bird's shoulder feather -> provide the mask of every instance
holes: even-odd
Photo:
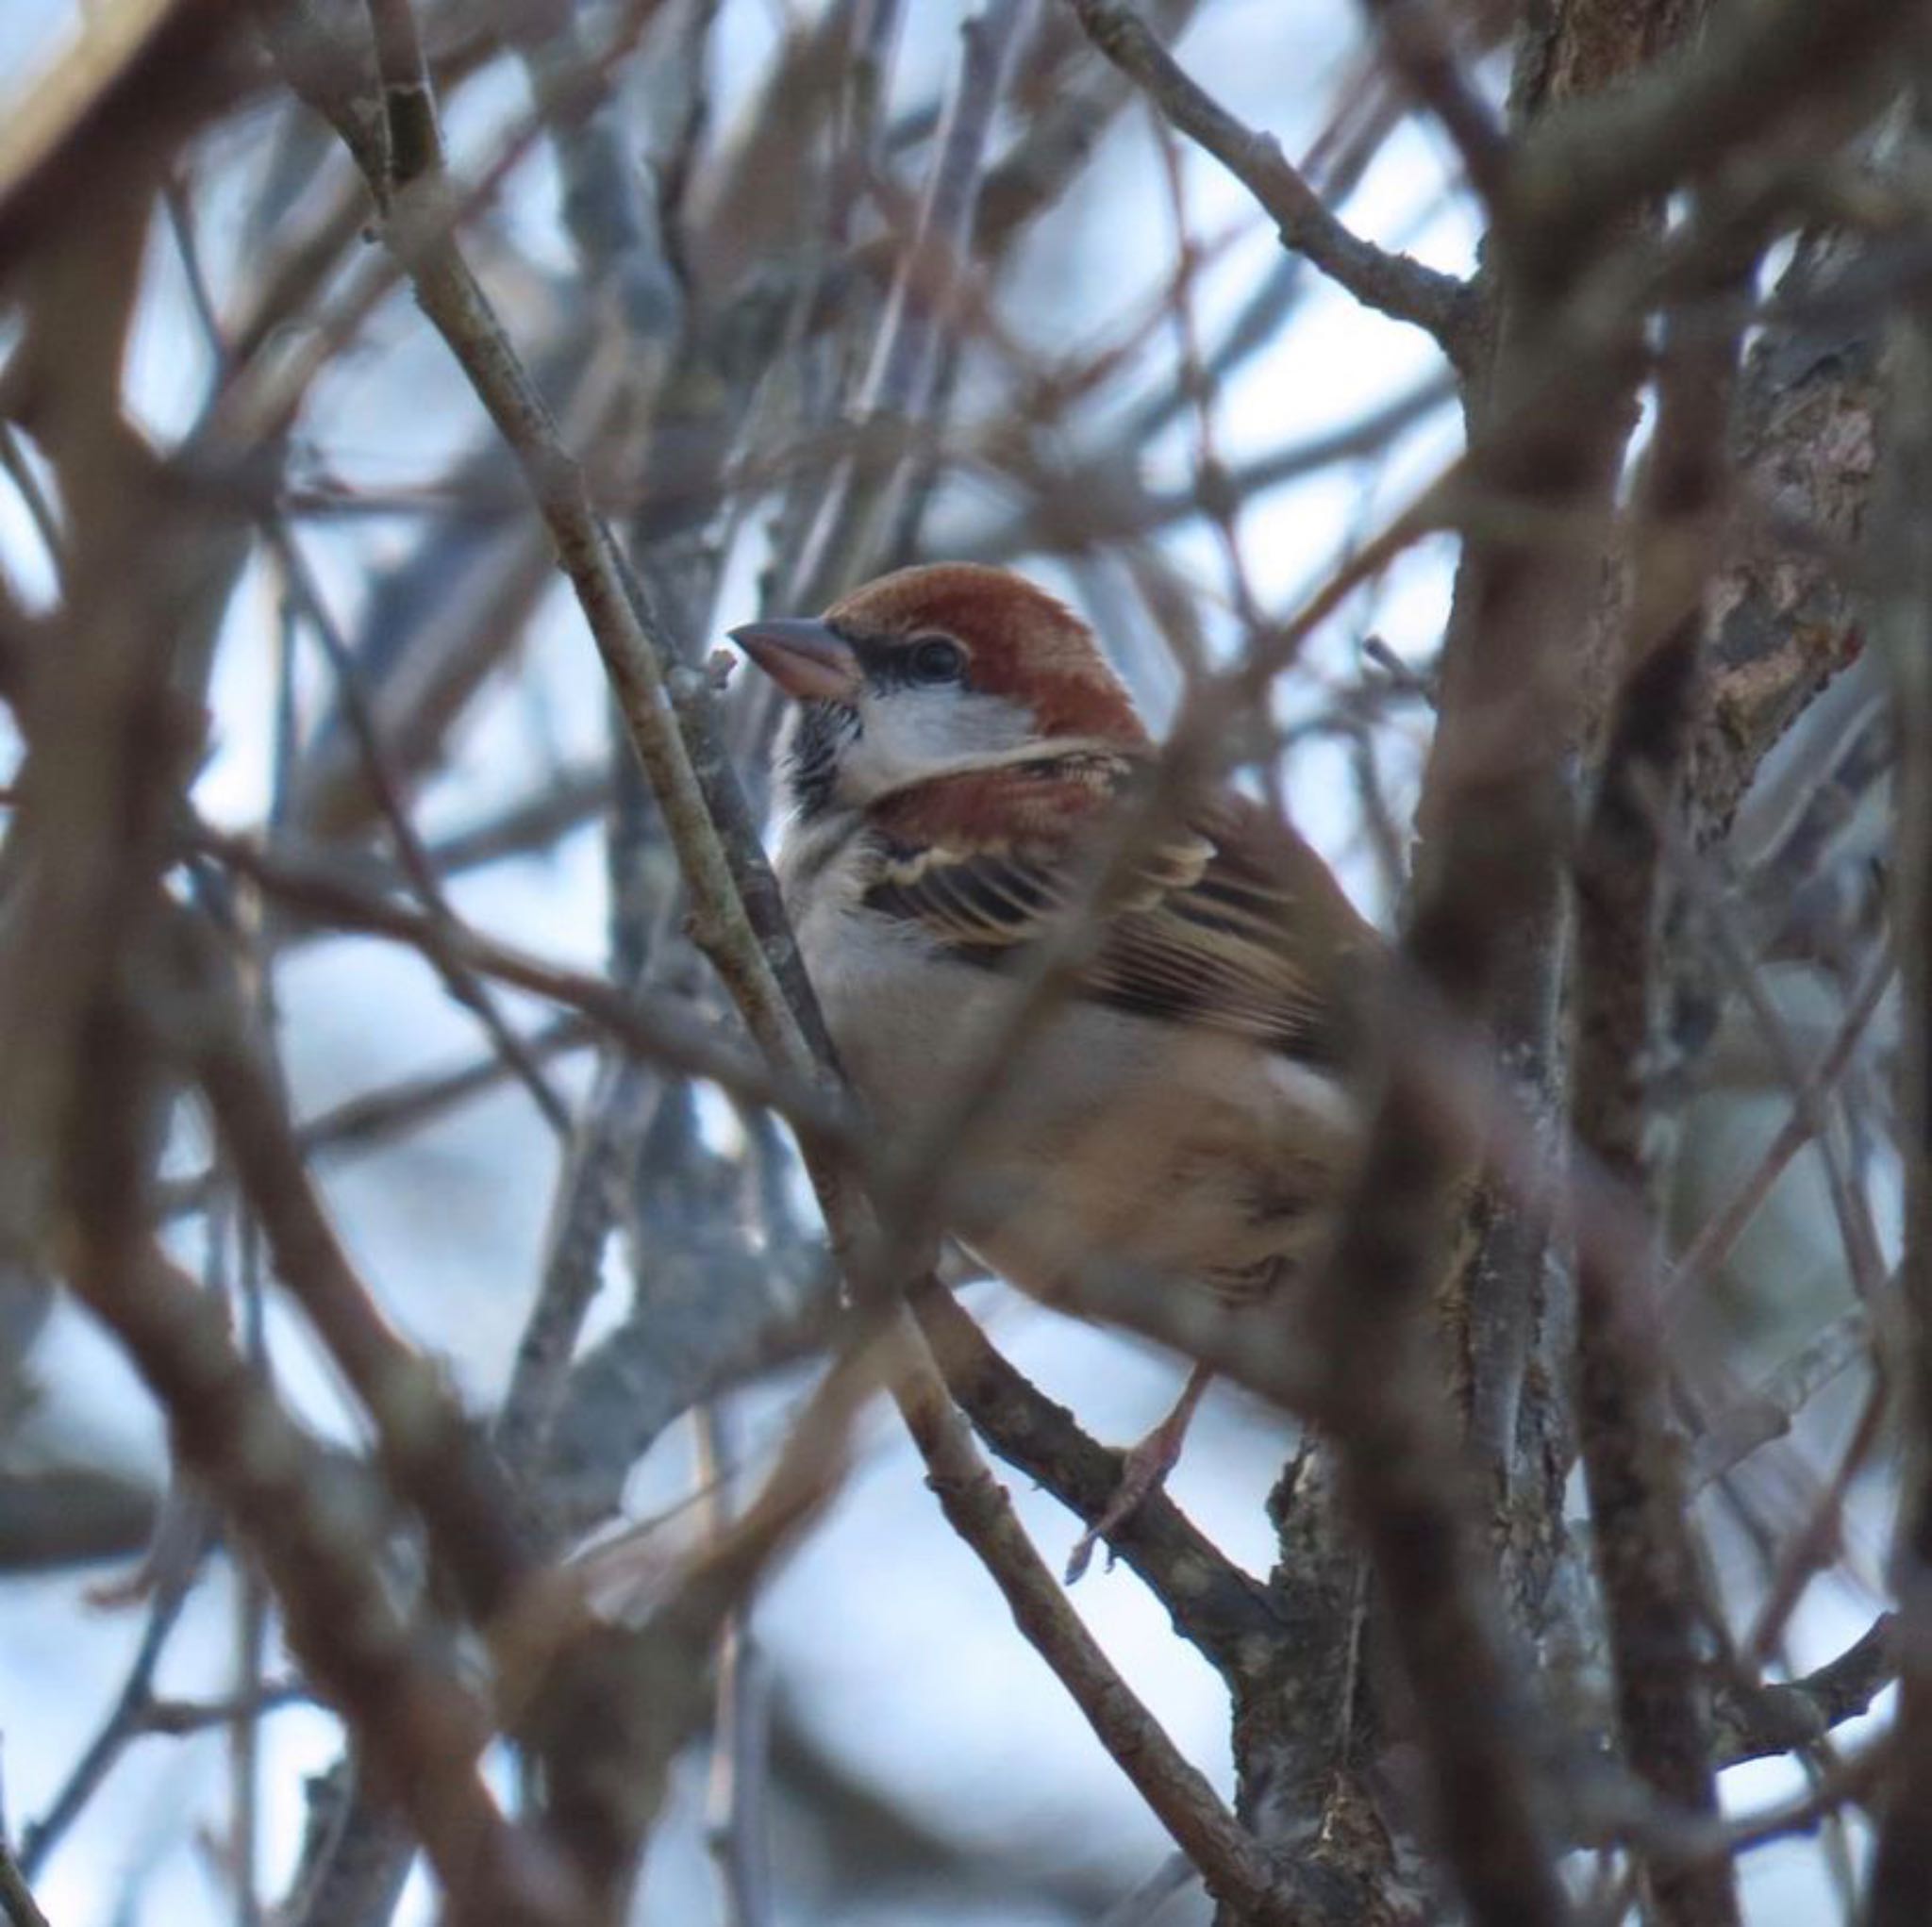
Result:
[[[1244,798],[1225,793],[1207,800],[1137,854],[1129,875],[1076,977],[1076,994],[1154,1020],[1237,1034],[1293,1058],[1338,1068],[1356,1056],[1365,975],[1380,946],[1318,856],[1284,824]],[[872,865],[861,901],[865,912],[913,926],[946,956],[989,969],[1010,968],[1088,896],[1098,854],[1092,835],[1147,759],[1131,754],[1080,748],[935,778],[884,797],[871,811]]]

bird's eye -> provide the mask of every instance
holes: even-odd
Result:
[[[943,636],[931,636],[916,640],[908,658],[910,679],[920,685],[936,685],[963,680],[966,665],[966,655],[958,643]]]

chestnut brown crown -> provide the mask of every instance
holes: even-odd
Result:
[[[1015,573],[973,563],[916,565],[877,578],[844,595],[817,621],[783,619],[752,623],[731,631],[733,639],[791,694],[805,699],[836,699],[867,675],[891,674],[895,662],[930,661],[934,646],[951,642],[964,656],[959,680],[971,691],[1008,699],[1030,709],[1041,738],[1087,738],[1136,748],[1149,740],[1122,681],[1108,666],[1089,626],[1060,601]]]
[[[970,659],[969,680],[976,689],[1024,702],[1031,707],[1042,735],[1093,737],[1139,745],[1148,739],[1124,685],[1105,658],[1089,626],[1058,599],[1014,573],[969,562],[912,566],[876,579],[843,597],[826,612],[826,625],[858,640],[913,646],[929,636],[945,636],[964,647]]]

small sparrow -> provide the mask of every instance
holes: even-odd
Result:
[[[1046,1302],[1063,1301],[1083,1268],[1112,1263],[1243,1301],[1291,1286],[1319,1249],[1356,1142],[1365,992],[1383,947],[1311,849],[1256,804],[1221,792],[1147,850],[1083,958],[1071,994],[1031,1037],[965,1138],[947,1183],[958,1208],[948,1229],[985,1266]],[[887,1143],[914,1142],[979,1070],[980,1049],[1016,996],[1029,952],[1082,898],[1084,844],[1157,750],[1090,629],[1065,606],[1019,575],[972,564],[907,568],[856,590],[819,619],[760,620],[731,631],[732,640],[798,704],[779,741],[780,790],[791,810],[776,866],[805,961],[845,1069]],[[1071,1573],[1169,1470],[1208,1374],[1197,1370],[1174,1415],[1130,1455],[1120,1494],[1076,1553]]]

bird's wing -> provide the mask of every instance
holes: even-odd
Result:
[[[1242,799],[1219,797],[1138,856],[1124,899],[1076,975],[1077,993],[1148,1018],[1241,1035],[1297,1059],[1335,1066],[1354,1055],[1363,974],[1380,947],[1314,853],[1288,829]],[[946,955],[987,968],[1011,968],[1091,889],[1092,855],[1081,845],[1135,768],[1129,758],[1082,752],[942,778],[897,793],[878,815],[879,863],[863,901],[870,912],[914,924]]]

